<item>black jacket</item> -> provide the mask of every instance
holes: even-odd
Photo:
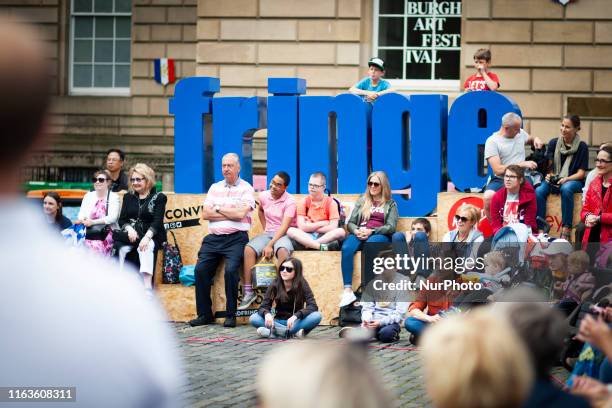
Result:
[[[280,302],[276,301],[275,308],[276,312],[275,319],[285,320],[289,319],[294,314],[298,319],[302,319],[311,313],[318,310],[314,295],[307,282],[304,279],[303,294],[296,299],[296,297],[292,290],[288,292],[288,300],[285,302]],[[263,317],[272,310],[272,286],[270,286],[267,291],[260,307],[258,311],[259,315]],[[293,313],[294,309],[295,304],[295,313]]]
[[[157,249],[161,248],[162,243],[166,241],[166,231],[164,227],[163,222],[167,198],[163,193],[156,194],[154,188],[144,200],[139,200],[137,193],[125,193],[121,210],[118,222],[121,228],[132,220],[140,219],[142,221],[144,234],[150,229],[153,233],[153,239]]]

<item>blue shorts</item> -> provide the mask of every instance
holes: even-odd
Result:
[[[497,191],[504,187],[504,183],[503,179],[497,176],[492,176],[488,184],[486,185],[485,190],[486,191],[488,190]]]

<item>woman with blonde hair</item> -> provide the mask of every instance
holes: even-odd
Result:
[[[147,164],[138,163],[129,170],[128,176],[130,183],[130,190],[124,197],[119,220],[120,231],[113,234],[120,262],[120,267],[123,268],[126,256],[133,250],[137,249],[140,266],[140,270],[144,283],[145,289],[151,293],[152,287],[152,276],[154,268],[154,256],[155,250],[161,248],[162,243],[166,241],[166,233],[163,223],[165,208],[167,199],[164,194],[155,190],[155,173]]]
[[[421,350],[426,388],[435,408],[509,408],[520,407],[529,395],[534,376],[528,352],[522,341],[507,321],[496,316],[488,310],[479,310],[469,314],[449,316],[427,330],[423,335]]]
[[[304,341],[287,344],[272,351],[264,357],[256,377],[256,389],[259,408],[308,408],[312,407],[325,408],[384,408],[394,406],[388,392],[382,385],[382,375],[376,372],[368,362],[367,353],[356,345]]]
[[[347,223],[347,229],[349,233],[342,246],[342,259],[341,264],[344,288],[339,307],[347,306],[357,299],[352,290],[353,260],[354,254],[361,249],[364,243],[381,242],[390,242],[391,236],[396,230],[398,218],[398,211],[396,202],[391,197],[391,187],[386,173],[382,171],[374,171],[368,177],[365,193],[358,199]]]

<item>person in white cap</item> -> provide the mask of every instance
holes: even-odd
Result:
[[[395,91],[389,82],[383,79],[385,72],[384,61],[377,57],[373,57],[368,62],[368,76],[359,81],[358,83],[350,88],[349,92],[353,94],[363,96],[365,101],[372,103],[380,96],[387,93]]]
[[[556,286],[559,288],[558,282],[562,282],[565,281],[568,275],[567,260],[568,255],[573,252],[573,247],[566,239],[556,239],[550,243],[548,247],[542,250],[542,252],[547,258]]]

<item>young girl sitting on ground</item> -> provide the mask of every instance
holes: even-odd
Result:
[[[278,275],[274,282],[269,286],[258,312],[250,316],[250,323],[257,328],[257,333],[263,337],[268,337],[274,334],[279,337],[292,336],[302,338],[319,324],[321,317],[313,293],[303,276],[301,260],[289,256],[280,266]],[[276,315],[272,315],[271,311],[274,304]]]

